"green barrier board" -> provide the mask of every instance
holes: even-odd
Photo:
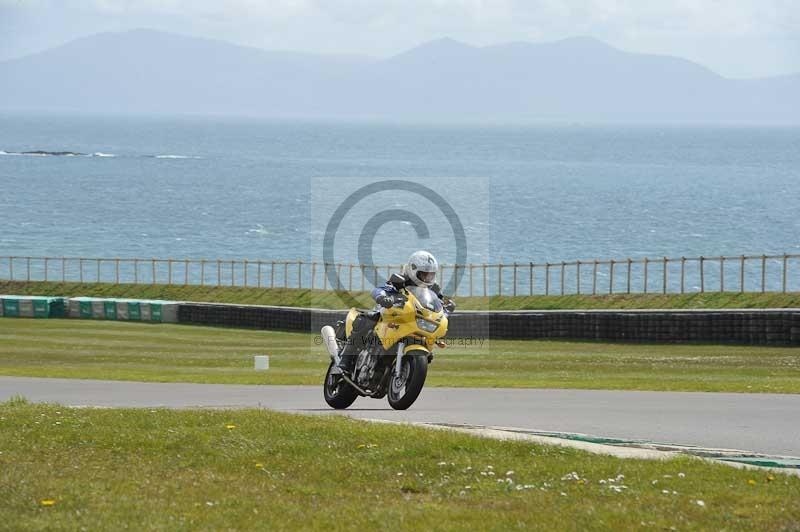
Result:
[[[40,300],[34,300],[33,303],[33,317],[38,318],[45,318],[49,317],[50,313],[50,306],[48,301]]]
[[[127,302],[128,310],[128,319],[133,321],[137,321],[141,320],[141,304],[138,302]]]
[[[52,318],[58,318],[65,316],[65,299],[57,297],[37,296],[0,295],[0,316],[11,317]]]
[[[163,320],[162,305],[157,303],[150,303],[150,320],[156,322],[162,322]]]
[[[84,297],[70,298],[67,302],[67,316],[72,318],[95,319],[105,319],[105,311],[104,300],[98,298]]]
[[[177,322],[177,302],[153,300],[116,299],[85,297],[77,297],[67,300],[68,316],[72,318],[116,320],[121,321]]]
[[[22,317],[43,318],[66,317],[84,319],[96,319],[132,321],[176,322],[178,303],[170,301],[96,298],[92,297],[61,298],[53,297],[0,295],[0,317]]]
[[[117,306],[116,301],[111,300],[111,301],[103,301],[104,309],[104,319],[117,320]]]
[[[19,301],[14,299],[3,299],[2,302],[4,314],[5,317],[19,317]]]

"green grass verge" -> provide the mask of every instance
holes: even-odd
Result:
[[[0,294],[110,297],[212,302],[338,309],[345,305],[335,292],[303,289],[266,289],[235,287],[216,287],[127,284],[120,285],[91,283],[19,282],[0,281]],[[620,294],[600,296],[573,295],[563,296],[530,296],[458,297],[457,301],[460,309],[469,310],[576,309],[642,309],[665,308],[687,309],[696,308],[800,308],[800,293],[708,293],[700,294]],[[366,292],[358,292],[353,296],[366,308],[374,303]]]
[[[329,357],[311,334],[176,325],[84,320],[44,320],[1,318],[0,323],[0,371],[1,375],[178,382],[262,384],[321,384]],[[592,389],[800,393],[800,351],[796,348],[704,345],[651,345],[564,341],[491,341],[482,345],[454,346],[439,351],[428,373],[427,386],[574,388]],[[265,373],[253,371],[253,354],[269,354],[271,369]]]
[[[186,411],[114,409],[75,409],[51,405],[34,405],[18,400],[0,404],[0,528],[19,530],[375,530],[410,530],[609,529],[794,530],[800,520],[800,478],[763,471],[747,471],[687,458],[660,461],[626,460],[589,454],[575,450],[516,442],[502,442],[459,434],[401,426],[375,425],[336,416],[301,416],[254,410],[226,411]]]

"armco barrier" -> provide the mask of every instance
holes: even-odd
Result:
[[[669,343],[696,342],[760,345],[800,345],[800,309],[727,309],[723,310],[602,310],[542,311],[457,311],[450,319],[449,337],[481,337],[495,339],[569,339]],[[180,303],[178,307],[178,322],[231,327],[239,327],[317,333],[322,325],[332,323],[346,315],[344,311],[279,307],[196,303]]]

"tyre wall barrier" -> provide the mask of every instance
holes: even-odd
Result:
[[[322,326],[334,323],[340,319],[345,319],[346,311],[301,308],[200,303],[180,303],[178,307],[177,322],[217,326],[250,328],[296,332],[319,332]]]
[[[451,316],[448,336],[452,338],[528,339],[564,339],[669,343],[696,342],[759,345],[800,345],[800,309],[727,309],[723,310],[659,310],[525,311],[461,311]],[[194,303],[179,303],[177,322],[207,325],[318,333],[322,326],[344,318],[346,311],[260,306]]]
[[[469,336],[471,331],[480,331],[494,339],[566,339],[666,343],[722,343],[756,345],[800,345],[800,309],[772,310],[653,310],[587,311],[466,312],[451,319],[450,335]]]

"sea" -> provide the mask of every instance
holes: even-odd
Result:
[[[283,260],[334,258],[344,262],[373,261],[394,264],[419,247],[441,254],[441,261],[485,263],[761,254],[800,253],[800,128],[557,124],[517,125],[453,125],[302,121],[207,117],[78,116],[14,113],[0,116],[0,256],[37,256]],[[326,242],[334,249],[325,256]]]

